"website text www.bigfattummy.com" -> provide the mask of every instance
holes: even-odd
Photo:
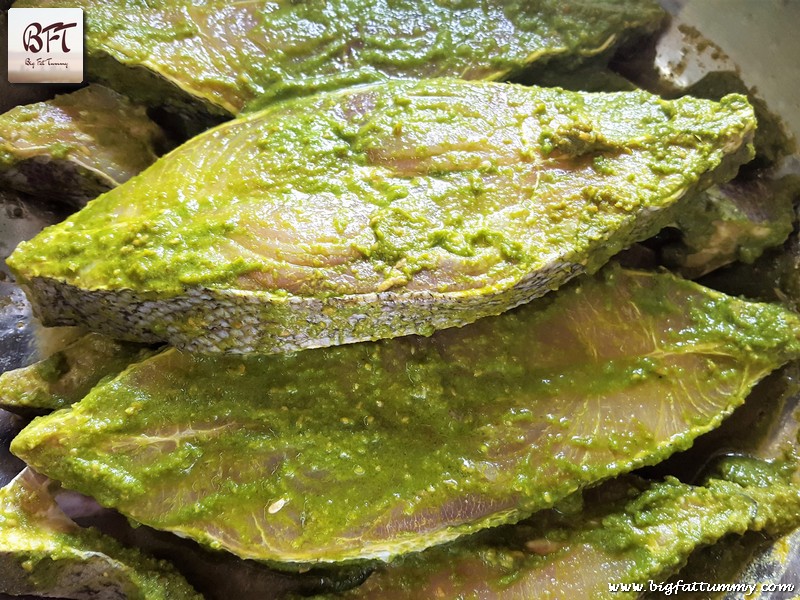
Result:
[[[651,580],[646,583],[615,583],[609,582],[608,586],[609,592],[659,592],[666,596],[677,594],[681,592],[741,592],[749,595],[757,593],[770,592],[779,592],[790,593],[795,591],[795,585],[790,583],[783,584],[762,582],[742,583],[713,583],[698,581],[685,581],[681,580],[662,583]]]

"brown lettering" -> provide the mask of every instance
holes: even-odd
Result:
[[[23,33],[23,45],[26,51],[34,53],[40,52],[46,44],[46,51],[50,53],[50,43],[61,39],[62,53],[68,53],[72,50],[67,46],[66,32],[69,28],[76,27],[78,23],[67,23],[57,22],[43,28],[40,23],[35,22],[28,25]],[[45,37],[44,41],[42,38],[43,34]]]

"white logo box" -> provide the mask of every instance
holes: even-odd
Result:
[[[84,36],[83,31],[83,10],[79,8],[10,8],[8,12],[8,81],[12,83],[81,83],[83,79]]]

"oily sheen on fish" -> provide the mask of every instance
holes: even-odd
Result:
[[[753,113],[743,96],[731,95],[718,102],[685,98],[669,102],[644,92],[596,94],[502,84],[436,80],[419,82],[396,81],[280,103],[197,136],[124,185],[98,198],[82,211],[19,246],[8,262],[20,282],[26,284],[36,311],[46,324],[81,324],[112,337],[145,342],[163,341],[196,352],[271,353],[435,331],[499,313],[556,288],[578,273],[595,271],[619,250],[672,222],[686,192],[732,177],[740,163],[752,158]]]

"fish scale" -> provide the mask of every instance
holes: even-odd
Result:
[[[246,558],[287,563],[321,563],[391,557],[443,543],[484,528],[517,521],[586,486],[645,465],[655,464],[715,427],[742,402],[755,382],[785,362],[800,357],[798,317],[780,307],[741,301],[668,275],[609,269],[516,310],[426,338],[417,336],[268,356],[200,356],[171,349],[130,366],[117,377],[100,383],[81,402],[30,423],[12,442],[12,451],[39,471],[146,525],[188,537]]]
[[[732,177],[740,163],[752,158],[753,113],[744,96],[730,95],[718,103],[688,98],[667,102],[645,92],[592,94],[514,85],[443,80],[395,81],[284,102],[203,133],[159,160],[143,173],[17,249],[8,262],[20,282],[26,283],[36,312],[47,325],[81,324],[114,337],[148,342],[165,341],[184,349],[205,353],[273,353],[419,333],[463,325],[502,312],[558,287],[579,273],[595,271],[616,252],[672,223],[682,197],[689,191]]]

